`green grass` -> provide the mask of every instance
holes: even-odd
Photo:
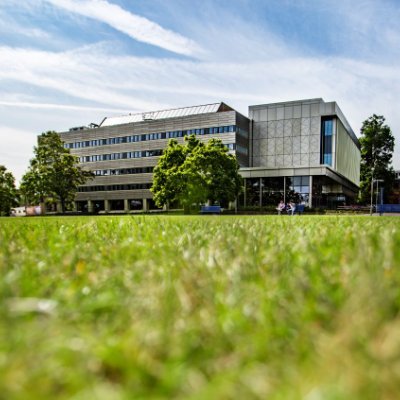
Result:
[[[203,399],[396,399],[400,389],[400,220],[395,217],[327,216],[315,217],[231,217],[126,216],[120,217],[0,218],[0,399],[11,399]]]

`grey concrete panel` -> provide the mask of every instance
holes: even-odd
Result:
[[[320,115],[319,110],[319,103],[314,103],[316,104],[311,104],[311,117],[319,116]]]
[[[276,136],[276,121],[269,121],[268,124],[268,137],[271,138],[275,138]]]
[[[266,167],[268,166],[267,157],[265,156],[261,157],[260,156],[260,161],[259,163],[260,167]]]
[[[292,119],[293,117],[293,106],[286,106],[284,109],[284,118],[287,119]]]
[[[268,110],[266,109],[262,109],[260,110],[259,119],[261,121],[267,121],[268,119]]]
[[[328,102],[330,103],[325,103],[325,115],[333,115],[335,112],[335,102]]]
[[[292,138],[293,152],[296,153],[300,153],[301,151],[300,145],[301,141],[300,136],[295,136]]]
[[[296,105],[294,106],[293,107],[293,118],[301,118],[302,116],[301,109],[301,105]]]
[[[290,137],[285,137],[284,140],[284,154],[289,155],[290,153],[290,156],[293,152],[292,138]]]
[[[301,163],[299,164],[304,165],[309,165],[309,154],[307,153],[305,154],[301,154]]]
[[[305,118],[310,117],[310,105],[308,104],[302,104],[302,117]]]
[[[295,136],[300,136],[301,134],[301,119],[299,118],[297,118],[292,120],[292,135]]]
[[[257,157],[253,157],[253,166],[255,167],[259,167],[260,165],[260,158],[258,155]]]
[[[293,156],[293,166],[297,166],[301,164],[301,157],[300,153],[294,153]]]
[[[276,109],[277,115],[277,120],[283,120],[284,118],[284,107],[280,107]]]
[[[254,140],[253,145],[253,157],[256,158],[260,157],[260,141],[258,140]]]
[[[283,120],[278,120],[276,126],[276,137],[283,137]]]
[[[260,127],[259,123],[254,123],[253,128],[253,140],[259,140],[260,138]]]
[[[275,160],[275,164],[277,167],[281,167],[284,166],[284,158],[283,154],[278,154],[280,155],[276,155]]]
[[[319,117],[312,117],[311,120],[311,134],[314,135],[319,135],[320,133],[320,126],[321,118]]]
[[[268,120],[271,121],[275,120],[277,119],[277,115],[276,108],[268,108]]]
[[[292,120],[290,119],[286,120],[284,120],[284,135],[285,137],[290,136],[292,136]]]
[[[310,138],[310,152],[312,152],[319,153],[320,149],[320,136],[318,135],[311,135]]]
[[[267,138],[268,136],[268,122],[261,122],[257,125],[259,125],[260,133],[260,138]]]
[[[277,157],[273,156],[267,156],[266,159],[266,163],[267,165],[265,166],[270,167],[272,168],[275,167],[275,158]]]
[[[303,154],[307,153],[308,155],[310,147],[309,146],[309,136],[301,136],[301,139],[300,152]]]
[[[284,157],[284,166],[292,166],[293,164],[293,158],[291,154],[285,154]]]
[[[274,138],[272,139],[268,139],[267,146],[267,153],[268,155],[272,155],[276,154],[275,143],[276,139]]]
[[[267,140],[265,139],[261,140],[260,141],[260,156],[266,156],[267,154]]]
[[[306,136],[310,135],[310,118],[302,118],[301,121],[301,134],[302,136]]]
[[[319,165],[320,163],[320,153],[318,152],[313,152],[311,153],[310,154],[310,165]]]
[[[275,148],[276,154],[283,154],[283,138],[276,138],[275,143]]]

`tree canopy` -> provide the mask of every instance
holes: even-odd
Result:
[[[239,166],[235,156],[229,153],[224,144],[218,139],[211,139],[206,144],[198,140],[195,135],[185,137],[185,144],[180,144],[174,139],[170,140],[167,147],[154,170],[152,190],[155,203],[160,207],[171,202],[179,202],[185,209],[189,209],[192,204],[203,204],[207,202],[213,204],[217,202],[221,204],[235,200],[242,188],[242,179],[238,172]]]
[[[57,132],[49,131],[41,134],[38,138],[38,145],[34,149],[34,157],[30,162],[30,166],[26,174],[23,176],[21,184],[21,191],[25,196],[28,202],[44,202],[46,198],[53,198],[61,203],[62,212],[64,213],[66,209],[66,205],[74,199],[78,186],[84,184],[88,179],[93,178],[93,173],[82,169],[78,164],[78,158],[70,153],[69,149],[64,148],[63,142]]]
[[[17,205],[18,193],[15,184],[15,179],[11,172],[7,172],[6,166],[0,165],[0,215],[9,215],[12,207]]]
[[[360,201],[368,203],[370,198],[371,180],[380,179],[384,181],[383,186],[385,189],[385,195],[388,195],[393,186],[395,176],[393,168],[391,164],[394,149],[395,139],[389,126],[385,124],[385,118],[374,114],[369,118],[363,122],[360,139],[361,149],[360,193]]]

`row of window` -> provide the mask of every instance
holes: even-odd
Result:
[[[79,157],[79,162],[82,163],[92,162],[105,161],[125,159],[139,158],[148,157],[160,156],[162,154],[162,150],[161,149],[157,150],[153,150],[139,151],[128,152],[116,153],[96,155],[84,156]]]
[[[120,175],[131,174],[152,173],[154,168],[155,167],[143,167],[141,168],[133,168],[115,169],[111,169],[95,170],[93,171],[96,176],[103,176]]]
[[[224,133],[235,132],[236,128],[235,124],[234,125],[226,126],[204,128],[172,131],[157,133],[134,135],[111,138],[100,139],[68,143],[63,144],[65,148],[73,149],[117,144],[128,143],[152,140],[175,138],[187,136],[192,134],[199,135],[217,134]]]
[[[140,158],[149,157],[153,157],[162,155],[163,149],[159,149],[157,150],[153,150],[137,151],[117,153],[105,154],[97,155],[83,156],[79,157],[79,162],[82,163],[118,160],[125,159]],[[234,143],[225,144],[228,150],[232,151],[236,149],[236,144]]]
[[[78,188],[78,192],[88,192],[109,191],[131,190],[150,189],[152,185],[151,183],[139,183],[137,184],[131,184],[109,185],[104,185],[86,186],[80,187]]]

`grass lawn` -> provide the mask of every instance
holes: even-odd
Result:
[[[400,392],[400,219],[395,217],[333,216],[250,216],[240,217],[123,216],[106,217],[0,218],[0,399],[162,399],[332,399],[396,399]]]

